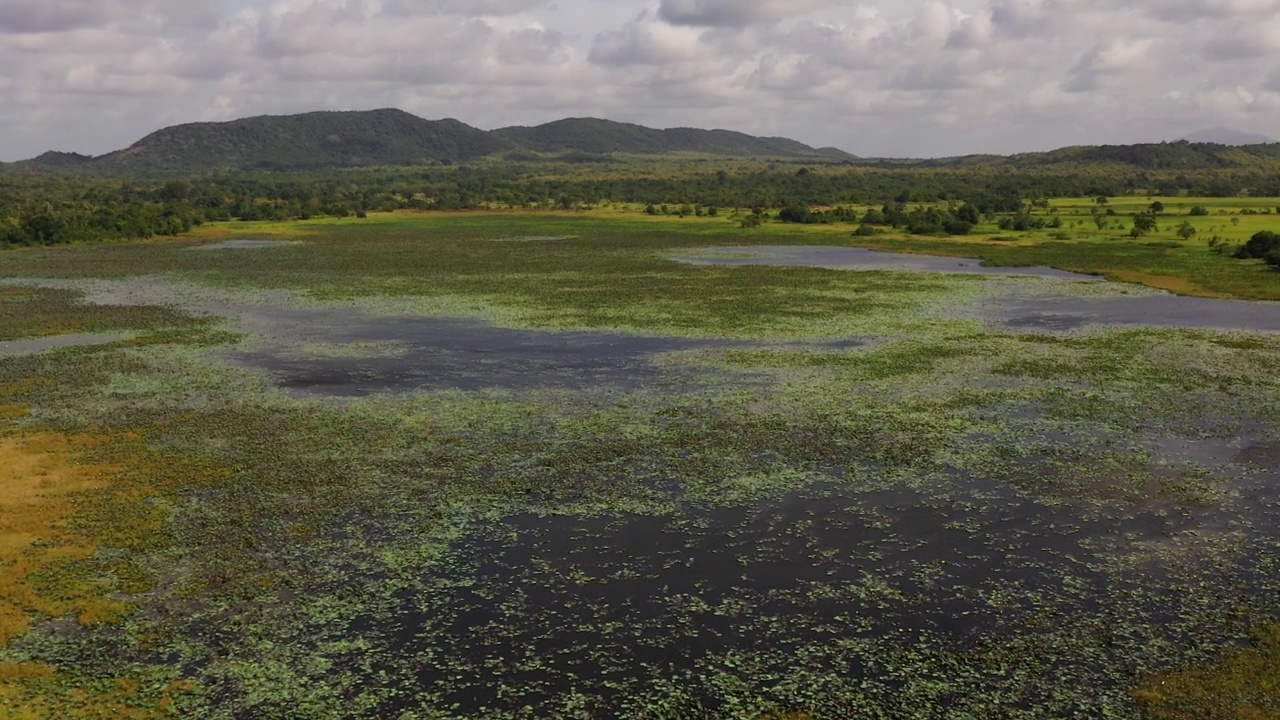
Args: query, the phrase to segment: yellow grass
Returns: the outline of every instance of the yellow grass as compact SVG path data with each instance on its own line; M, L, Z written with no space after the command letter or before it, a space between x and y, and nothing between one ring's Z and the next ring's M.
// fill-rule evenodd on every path
M83 625L111 622L129 610L126 604L110 596L117 592L141 592L150 585L145 570L124 559L89 567L85 564L101 546L126 547L143 546L163 519L148 502L160 491L151 480L183 462L147 451L143 435L136 433L68 434L20 426L13 421L28 415L26 406L4 403L49 381L35 378L0 387L0 648L28 631L30 622L37 617L74 617ZM30 663L0 663L0 720L155 718L173 716L175 696L196 691L190 683L176 683L141 694L146 681L140 678L121 678L111 690L83 687L75 679L69 681L56 666ZM226 475L217 468L192 468L192 477L216 481ZM97 454L111 457L110 464L88 460ZM105 572L116 580L100 579Z
M1192 668L1156 676L1143 686L1133 691L1132 695L1147 717L1153 720L1277 720L1280 716L1280 624L1258 630L1253 647L1228 652L1218 664Z
M29 436L0 439L0 600L0 646L27 631L26 611L37 611L52 615L74 612L88 622L98 621L113 614L100 601L92 602L86 597L57 601L44 600L30 581L33 575L60 561L83 559L93 554L95 547L71 536L66 529L67 520L76 512L76 495L101 486L104 468L74 464L72 456L72 439L47 433Z

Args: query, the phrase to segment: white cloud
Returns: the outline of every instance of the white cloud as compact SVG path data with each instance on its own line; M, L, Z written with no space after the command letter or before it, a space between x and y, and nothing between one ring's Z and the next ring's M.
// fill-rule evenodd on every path
M1224 124L1280 137L1280 0L717 0L210 0L0 0L0 159L19 159L53 148L98 153L119 148L164 124L306 110L397 106L427 117L452 116L485 128L591 114L659 126L718 126L842 147L859 154L895 153L917 155L1020 150L1072 144L1166 139L1206 125Z

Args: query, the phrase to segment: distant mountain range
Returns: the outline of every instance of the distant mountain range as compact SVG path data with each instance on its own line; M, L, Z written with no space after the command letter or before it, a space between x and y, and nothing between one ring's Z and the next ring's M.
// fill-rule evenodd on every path
M592 118L567 119L535 127L511 127L487 132L452 119L426 120L398 109L352 112L317 112L287 116L261 116L227 122L183 124L156 131L125 149L97 157L51 152L12 166L34 170L76 168L107 173L203 172L269 170L315 170L353 167L410 165L461 162L502 155L521 157L562 156L578 161L600 159L613 154L649 154L692 153L733 157L810 158L816 161L845 161L855 157L834 148L818 149L784 138L762 138L724 130L676 129L662 130Z
M594 118L567 119L533 127L510 127L486 132L453 119L427 120L393 108L372 111L318 112L286 116L261 116L226 122L177 125L154 132L125 149L96 157L50 151L30 160L0 166L0 171L48 173L68 172L106 175L197 174L243 171L304 171L377 166L406 166L474 161L489 157L520 161L547 159L575 162L605 161L620 155L662 155L682 153L731 158L783 159L817 163L842 163L888 167L908 166L941 167L997 166L1028 167L1061 164L1100 163L1150 169L1204 169L1280 163L1280 144L1269 144L1269 138L1218 128L1194 134L1179 142L1120 146L1082 146L1010 156L981 155L927 160L862 159L835 148L815 148L786 138L756 137L732 131L683 128L662 130Z
M1243 146L1274 143L1276 141L1264 135L1244 132L1221 126L1192 133L1181 139L1187 142L1194 143L1208 143L1232 146Z

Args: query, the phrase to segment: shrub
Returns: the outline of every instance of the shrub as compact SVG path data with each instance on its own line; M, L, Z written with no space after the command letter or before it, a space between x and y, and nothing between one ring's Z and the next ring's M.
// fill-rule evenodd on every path
M779 221L791 223L800 223L807 224L815 221L809 208L791 205L786 207L779 211L778 216Z
M1208 209L1203 206L1194 206L1189 210L1189 215L1194 216L1207 216L1210 214Z
M950 235L968 235L974 227L973 223L963 220L955 220L944 223L943 229Z
M1265 258L1274 251L1280 250L1280 234L1270 231L1260 231L1252 236L1250 240L1235 253L1235 257L1242 259L1259 258Z

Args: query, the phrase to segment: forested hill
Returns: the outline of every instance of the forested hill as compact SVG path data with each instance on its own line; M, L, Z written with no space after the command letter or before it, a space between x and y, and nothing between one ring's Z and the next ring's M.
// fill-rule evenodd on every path
M592 118L571 118L534 127L511 127L493 131L493 135L504 139L514 146L545 153L572 151L600 154L620 153L655 154L678 152L690 152L730 156L793 157L811 157L830 160L854 160L854 156L834 148L816 149L793 140L772 137L762 138L731 131L684 128L657 130L637 125Z
M617 153L652 154L687 152L733 157L812 158L816 161L844 161L854 157L835 149L815 149L798 142L779 138L758 138L730 131L686 129L658 130L599 119L570 119L535 127L516 127L488 132L451 119L429 121L397 109L354 112L318 112L288 116L262 116L227 122L178 125L152 133L124 150L93 158L64 153L46 153L37 158L7 166L10 170L51 171L73 168L104 174L198 173L252 170L315 170L352 167L413 165L464 162L488 156L600 156Z
M307 170L350 167L423 164L433 161L467 161L508 149L505 142L491 134L452 119L429 121L399 110L387 109L363 112L318 112L288 116L262 116L221 123L200 123L175 126L154 132L126 149L94 159L93 168L109 171L198 172L229 170Z
M1084 167L1147 171L1239 170L1280 172L1280 143L1239 146L1184 141L1118 146L1080 146L1009 156L982 155L920 160L861 159L835 148L815 148L786 138L756 137L732 131L679 128L663 130L593 118L571 118L533 127L509 127L487 132L452 119L426 120L397 109L350 112L317 112L288 116L262 116L226 122L178 125L154 132L126 149L96 157L50 151L30 160L0 166L0 172L61 173L113 176L190 175L242 171L307 171L376 166L413 166L462 163L488 158L524 162L547 160L600 161L623 155L657 155L689 153L730 158L782 159L811 163L907 168L992 168L998 170L1070 169Z

